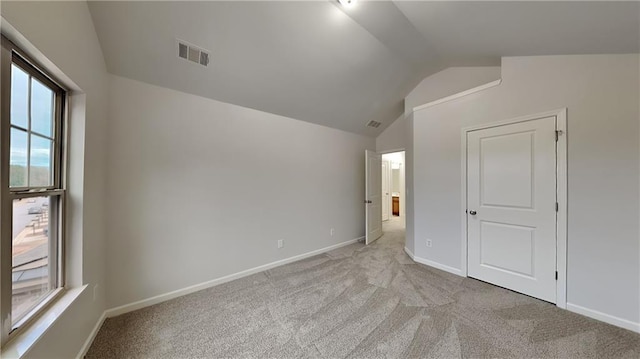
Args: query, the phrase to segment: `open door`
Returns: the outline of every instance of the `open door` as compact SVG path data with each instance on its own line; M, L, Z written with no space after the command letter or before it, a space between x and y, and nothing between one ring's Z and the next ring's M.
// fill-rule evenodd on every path
M370 244L382 236L382 191L381 180L382 174L381 159L381 155L367 150L365 153L365 200L366 214L365 218L366 224L366 244Z

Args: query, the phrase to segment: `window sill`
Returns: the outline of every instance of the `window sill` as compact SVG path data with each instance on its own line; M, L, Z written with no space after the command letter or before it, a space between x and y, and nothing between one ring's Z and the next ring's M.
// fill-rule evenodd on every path
M31 324L15 337L10 339L2 349L1 354L1 358L21 358L30 350L58 319L75 301L87 287L86 285L76 288L68 289L37 318Z

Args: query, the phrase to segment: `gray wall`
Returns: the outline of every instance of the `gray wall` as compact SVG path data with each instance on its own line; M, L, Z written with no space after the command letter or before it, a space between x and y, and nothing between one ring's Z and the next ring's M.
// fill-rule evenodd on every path
M406 128L407 124L404 114L397 119L376 138L376 152L387 152L405 149L406 143Z
M110 108L108 179L108 305L113 307L191 286L272 262L364 236L364 151L375 147L375 139L154 86L110 75ZM285 247L278 250L276 244L280 238L285 239ZM335 228L335 235L330 237L330 228Z
M404 99L405 114L397 119L376 138L376 151L381 152L387 152L402 149L406 149L407 145L406 133L407 122L407 118L412 112L413 108L490 82L500 78L500 67L451 67L436 73L423 79Z
M412 112L414 107L418 106L485 84L500 78L502 69L498 66L488 66L486 67L450 67L425 78L405 97L405 116Z
M410 175L413 171L413 108L499 79L501 75L500 67L451 67L423 79L404 99L405 114L396 120L376 138L376 152L387 152L401 149L405 149L406 191L406 229L406 235L405 246L409 251L414 252L414 220L412 215L413 211L413 177Z
M461 225L464 218L461 206L461 128L568 107L568 303L636 323L640 322L639 173L639 55L596 55L591 56L563 56L503 58L502 85L457 100L415 112L413 127L413 165L415 240L415 255L456 269L461 267ZM433 248L426 248L426 238L433 239Z
M405 136L406 140L405 159L405 179L406 187L405 191L406 199L405 227L405 249L410 251L412 254L415 253L414 226L415 228L414 217L415 219L414 196L414 142L413 129L414 127L413 112L406 117Z

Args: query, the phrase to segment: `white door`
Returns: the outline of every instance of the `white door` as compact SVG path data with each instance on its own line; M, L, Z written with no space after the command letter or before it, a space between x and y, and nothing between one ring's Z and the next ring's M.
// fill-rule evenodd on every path
M390 161L382 159L382 170L381 174L382 182L382 221L386 221L389 219L390 199L390 185L389 181L390 177Z
M381 155L367 150L365 153L365 166L366 182L365 186L366 228L366 244L370 244L382 235L382 229L381 184Z
M472 131L467 133L467 177L468 275L472 277L551 302L556 303L556 117L549 117L541 119Z

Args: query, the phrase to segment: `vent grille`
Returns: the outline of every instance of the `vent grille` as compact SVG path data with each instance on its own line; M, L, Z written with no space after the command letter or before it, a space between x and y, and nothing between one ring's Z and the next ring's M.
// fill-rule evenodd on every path
M209 63L210 59L210 54L208 51L194 45L188 43L181 40L177 40L178 50L178 56L181 58L200 65L207 67Z
M182 43L178 43L179 47L179 57L186 59L188 55L188 46Z
M374 128L378 128L381 124L381 122L376 122L378 121L370 120L372 121L368 122L366 126Z

